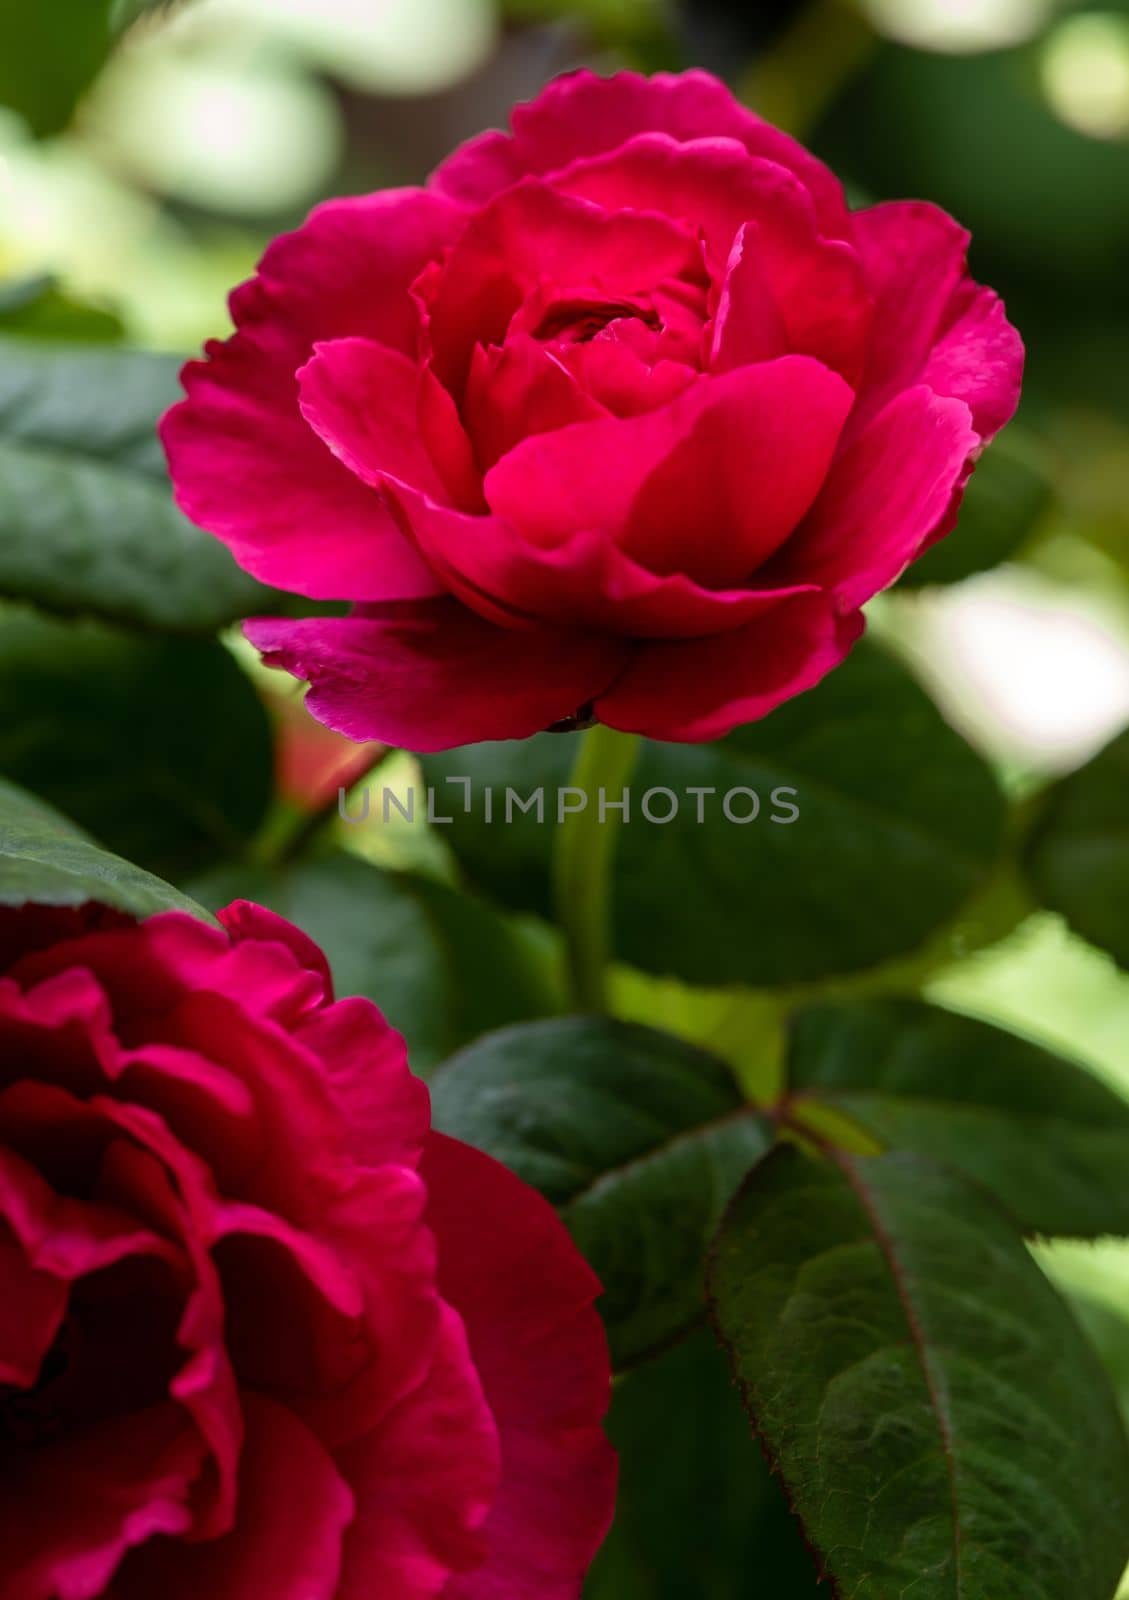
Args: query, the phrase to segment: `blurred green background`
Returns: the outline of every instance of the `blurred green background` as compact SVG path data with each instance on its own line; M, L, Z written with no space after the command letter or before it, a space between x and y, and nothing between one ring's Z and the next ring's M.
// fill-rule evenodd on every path
M1017 798L1084 763L1129 722L1129 2L1070 5L1048 0L356 0L196 0L173 8L97 0L0 0L0 330L114 338L182 353L226 329L225 293L251 270L266 241L326 195L420 180L459 139L506 120L509 107L570 66L710 67L751 104L810 143L843 177L855 202L912 195L939 201L972 230L975 274L1001 291L1030 348L1022 415L993 456L975 507L932 565L872 607L872 625L906 656L950 720L994 765ZM926 989L932 999L1003 1022L1079 1057L1129 1090L1129 976L1050 913L1036 912L1001 944L948 965ZM1123 1323L1105 1312L1129 1312L1129 1247L1114 1243L1043 1248L1041 1256L1062 1284L1084 1295L1114 1368L1129 1370ZM380 861L427 860L432 846L416 832L345 829L344 842ZM301 726L295 691L281 710L332 771L341 751ZM652 986L640 1008L662 1008Z

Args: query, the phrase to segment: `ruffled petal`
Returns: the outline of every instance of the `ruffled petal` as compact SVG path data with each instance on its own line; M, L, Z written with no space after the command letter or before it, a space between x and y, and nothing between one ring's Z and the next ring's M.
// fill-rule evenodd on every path
M823 235L809 192L791 171L768 160L751 158L735 140L715 136L682 144L662 133L643 133L610 154L574 162L554 177L554 184L565 193L581 196L609 209L632 206L663 212L675 219L689 219L702 231L715 279L723 273L742 227L755 222L759 262L777 305L789 350L818 357L853 383L862 370L872 306L861 260L850 243Z
M311 974L319 981L322 999L332 1003L334 993L332 973L323 951L300 929L286 919L248 900L237 900L216 913L217 919L234 944L267 942L281 944L296 960L303 971Z
M444 162L432 179L432 188L463 203L478 204L525 174L552 172L576 159L614 150L639 132L661 131L680 141L721 135L738 141L751 156L764 157L794 172L811 194L825 231L844 232L849 224L841 185L827 167L789 136L741 105L723 83L704 71L646 76L625 72L606 78L585 70L556 79L535 100L514 110L512 136L491 132L469 142Z
M526 178L488 203L472 219L440 269L427 271L416 288L426 313L427 338L435 370L452 395L462 393L476 344L503 344L513 316L534 291L601 297L609 302L632 301L668 279L705 284L696 232L637 201L631 211L611 210L582 197L562 193L538 179Z
M253 307L243 305L244 296L255 300L249 285L236 291L233 309L237 326L248 316L269 319L273 346L294 360L289 371L294 372L318 342L353 336L374 340L406 355L414 355L418 340L418 314L410 293L411 285L428 263L438 258L466 226L465 212L436 193L410 187L330 200L316 207L301 228L273 240L260 264L257 282L263 287L264 302Z
M256 620L246 625L246 633L270 665L282 667L311 684L306 707L321 721L352 738L376 738L417 751L438 750L480 740L527 737L572 714L610 683L625 656L627 646L613 638L540 629L494 627L452 599L344 619Z
M325 1078L347 1118L351 1147L357 1160L368 1167L388 1163L416 1167L430 1122L430 1102L426 1085L411 1073L405 1040L368 1000L352 996L315 1013L295 1031L294 1038L320 1059Z
M293 1414L265 1396L246 1394L243 1399L247 1433L239 1480L239 1516L233 1529L222 1538L194 1544L153 1542L138 1550L124 1565L114 1584L120 1600L202 1600L265 1600L338 1600L344 1538L354 1513L354 1497L328 1453Z
M175 1406L165 1405L102 1422L59 1444L20 1453L0 1467L0 1549L3 1553L0 1600L98 1600L130 1550L165 1536L183 1535L192 1525L191 1490L203 1462L204 1448Z
M980 286L968 279L949 302L944 331L932 349L921 375L921 381L940 395L962 400L969 406L975 430L986 443L1012 418L1018 404L1024 364L1024 346L1016 329L1010 324L1002 301L994 291Z
M661 214L694 230L704 242L708 257L715 270L726 262L742 224L763 219L774 233L787 227L790 214L807 216L811 238L819 238L810 200L801 183L785 168L761 159L751 159L737 141L715 134L685 143L658 131L637 133L619 148L588 157L577 155L551 179L555 192L584 200L611 213L636 208Z

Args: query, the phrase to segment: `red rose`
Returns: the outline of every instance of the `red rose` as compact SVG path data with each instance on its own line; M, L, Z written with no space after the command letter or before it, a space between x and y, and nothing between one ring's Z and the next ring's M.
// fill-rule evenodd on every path
M429 1132L428 1093L409 1073L402 1041L366 1000L334 1001L322 954L290 924L242 903L223 914L224 932L176 913L137 925L114 913L33 908L0 912L0 1590L5 1600L420 1600L570 1600L610 1518L614 1467L599 1424L609 1392L608 1356L592 1301L598 1287L548 1205L482 1153Z
M165 418L164 435L180 505L262 579L309 596L354 602L349 618L255 621L247 630L268 660L311 682L310 711L339 732L429 750L478 739L523 736L578 713L661 739L708 740L812 685L841 660L863 627L859 607L951 526L976 454L1016 408L1023 348L996 295L967 276L967 235L940 209L914 201L849 212L835 176L791 139L744 109L716 79L694 71L683 76L565 77L514 114L512 135L490 132L456 152L426 187L330 202L267 251L258 276L232 298L237 334L185 370L186 401Z

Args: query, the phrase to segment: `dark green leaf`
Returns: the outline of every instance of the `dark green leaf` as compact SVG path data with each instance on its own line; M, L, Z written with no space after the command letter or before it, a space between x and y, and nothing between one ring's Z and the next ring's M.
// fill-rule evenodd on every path
M1085 766L1059 783L1051 792L1030 855L1030 874L1043 903L1064 915L1074 930L1092 943L1111 953L1122 967L1129 967L1129 730L1118 737Z
M173 505L155 428L162 411L178 397L176 358L111 348L39 344L19 339L0 340L0 597L22 599L64 614L93 614L115 621L179 632L207 632L253 612L277 610L273 593L239 570L220 542L190 524Z
M711 1334L703 1329L658 1359L629 1374L616 1388L607 1429L621 1462L616 1519L585 1588L585 1600L798 1600L823 1595L795 1519L790 1516L779 1482L770 1476L763 1454L751 1437L737 1391Z
M1051 485L1035 457L1036 446L1023 435L1017 443L1010 429L980 460L967 489L956 528L907 569L899 583L904 588L955 583L1010 559L1023 545L1052 501Z
M914 950L985 882L1000 849L1005 808L989 769L943 721L924 693L891 657L864 645L820 687L715 745L645 745L631 785L636 811L618 835L614 909L617 954L632 965L703 984L788 984L858 970ZM430 782L461 775L472 778L472 813L452 808L456 822L444 834L473 878L507 904L548 915L556 791L568 784L578 735L547 734L526 742L482 745L423 759ZM639 812L644 794L654 787L671 788L680 799L679 816L666 825L647 822ZM527 795L542 784L547 790L546 821L514 811L508 826L503 819L506 787ZM725 820L723 798L736 788L752 789L760 799L760 815L745 825ZM699 824L692 786L711 789ZM486 787L494 788L494 822L483 822ZM773 821L790 803L800 808L798 821ZM744 817L753 803L739 796L730 809ZM651 811L662 814L670 801L653 800ZM771 798L780 789L793 791L778 805Z
M0 905L21 905L31 901L58 906L78 906L94 900L141 918L166 910L180 910L205 918L203 908L167 884L99 847L53 808L0 779Z
M279 869L235 867L218 870L193 886L198 899L214 910L236 898L250 898L295 922L327 952L339 995L360 994L372 999L407 1039L414 1069L422 1075L483 1030L557 1009L560 1000L539 950L530 946L521 929L484 904L435 882L405 873L384 871L354 856L343 854Z
M432 1084L435 1126L489 1152L559 1206L574 1238L604 1284L602 1305L616 1364L625 1365L667 1343L702 1315L704 1251L726 1205L745 1173L771 1142L769 1126L743 1100L726 1066L715 1057L654 1030L593 1018L571 1018L516 1027L483 1039L444 1066Z
M78 100L93 80L108 55L112 42L107 0L0 0L0 31L4 42L0 54L0 106L10 107L23 116L36 136L45 137L62 131L70 121Z
M889 1000L814 1007L794 1021L788 1075L789 1094L834 1105L888 1147L915 1151L958 1169L993 1191L1025 1231L1063 1235L1129 1234L1129 1104L1084 1069L1003 1030L917 1002Z
M1067 1302L1102 1361L1118 1396L1123 1418L1129 1423L1129 1319L1124 1310L1115 1309L1109 1302L1080 1290L1069 1290L1067 1294Z
M720 1231L710 1277L717 1321L753 1420L784 1478L789 1496L839 1593L864 1600L1110 1600L1129 1554L1129 1451L1111 1388L1090 1346L1006 1219L982 1190L912 1154L825 1161L782 1146L751 1174Z
M212 640L155 638L115 632L93 623L68 624L33 616L11 615L0 618L0 774L62 807L109 848L176 882L244 849L263 822L273 791L273 753L269 720L251 684L228 651Z
M51 278L41 276L0 284L0 336L92 344L116 343L124 333L123 325L111 312L76 300L63 293Z

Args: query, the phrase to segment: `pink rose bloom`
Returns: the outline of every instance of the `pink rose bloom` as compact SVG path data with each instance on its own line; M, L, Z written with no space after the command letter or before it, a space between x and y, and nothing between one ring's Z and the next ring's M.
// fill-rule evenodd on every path
M860 608L952 525L975 458L1017 406L1023 347L997 296L967 275L967 233L934 205L908 201L851 213L831 171L704 74L600 77L584 72L560 80L514 114L512 134L489 132L455 152L426 186L330 202L268 250L257 277L232 297L237 333L184 371L187 398L162 424L180 506L261 579L313 598L353 602L348 618L252 621L247 632L269 661L309 681L311 712L339 732L423 750L530 733L573 718L671 740L711 740L811 686L842 660L863 627Z
M487 1156L429 1131L428 1092L409 1072L403 1042L367 1000L335 1001L323 955L290 924L243 902L222 914L224 932L176 912L139 924L98 908L0 910L0 1600L573 1600L611 1516L615 1464L599 1425L609 1394L608 1352L592 1301L599 1288L550 1206Z

